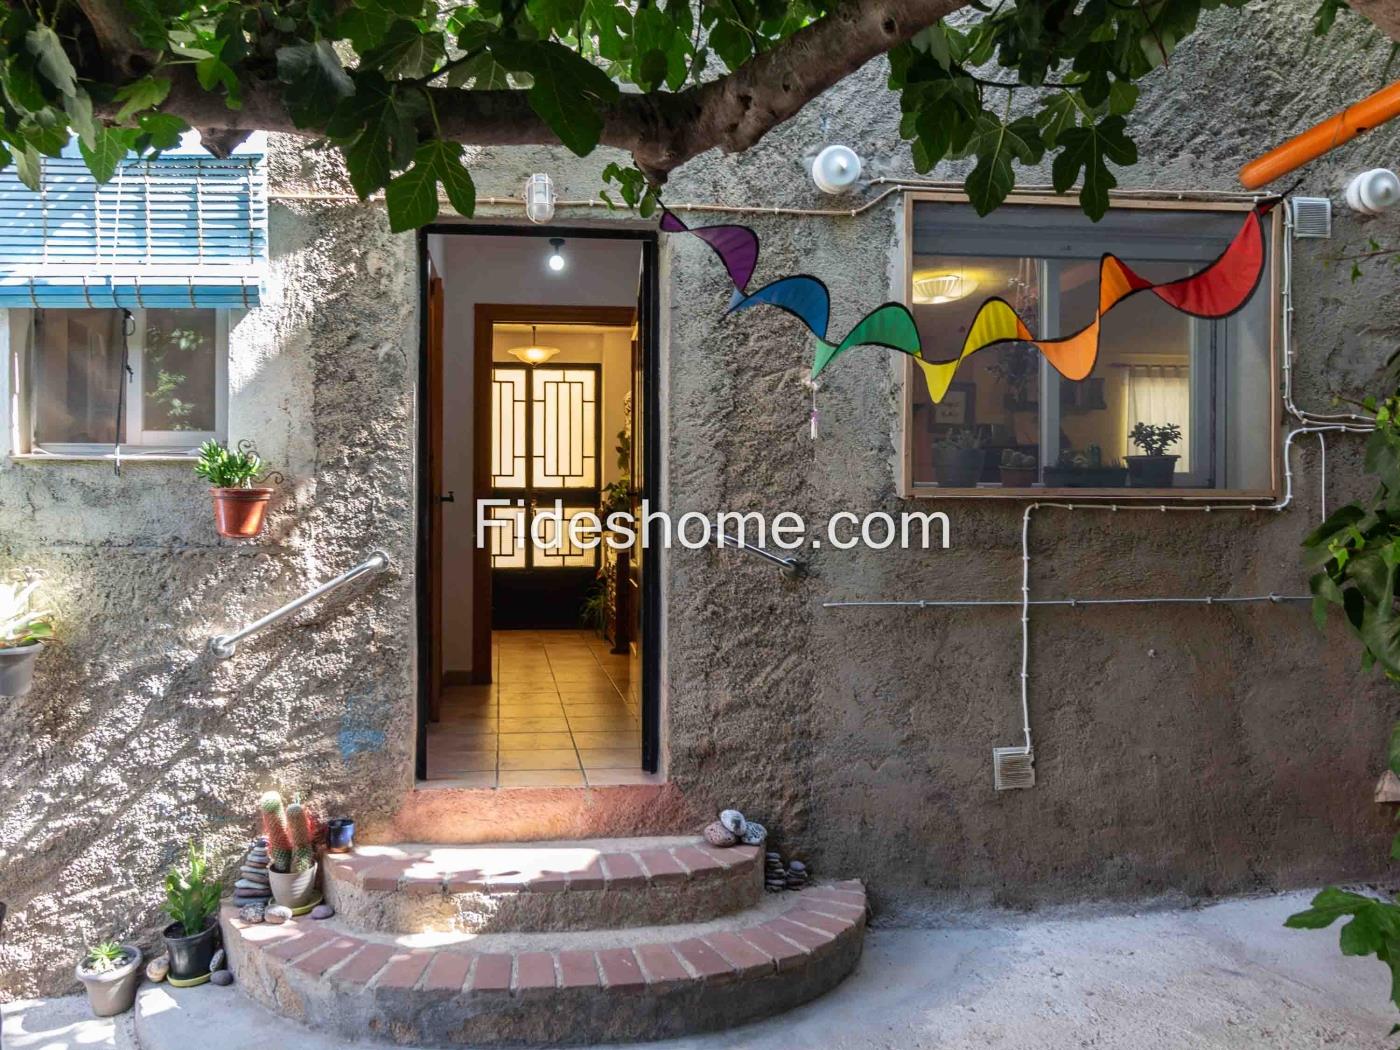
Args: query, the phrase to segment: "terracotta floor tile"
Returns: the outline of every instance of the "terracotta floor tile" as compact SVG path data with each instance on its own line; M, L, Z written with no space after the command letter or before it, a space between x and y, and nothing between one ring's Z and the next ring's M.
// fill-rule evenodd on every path
M641 731L606 731L604 732L576 732L572 734L574 745L580 749L600 749L641 748Z
M588 785L595 786L665 784L665 778L659 774L646 773L639 768L631 769L594 769L586 772Z
M497 775L494 770L480 772L456 774L446 774L436 777L430 776L426 781L422 782L422 786L433 789L468 788L466 789L494 788L497 784Z
M617 716L587 716L575 717L571 716L568 721L569 726L573 732L601 732L638 730L639 724L634 718Z
M433 776L449 772L454 773L495 770L497 753L494 749L486 751L465 751L437 748L428 756L428 775Z
M570 769L575 770L579 768L579 760L577 752L572 748L566 749L548 749L504 752L500 753L500 769L505 770L557 770Z
M502 734L529 732L567 732L570 728L570 723L563 715L558 716L503 717L500 722L499 730Z
M599 689L586 689L560 688L560 701L567 707L603 703L609 703L621 700L622 694L610 687Z
M501 751L521 751L547 749L569 749L575 746L574 738L567 732L553 732L537 733L509 733L501 735L499 739L499 747Z
M605 749L579 749L578 754L585 770L639 768L641 760L640 746L639 748Z
M576 704L565 707L564 711L569 718L602 717L616 716L621 717L630 717L630 709L620 697L611 702L600 702L592 704Z
M518 700L504 702L500 710L501 716L513 718L526 717L551 717L563 715L564 711L558 699L551 700L546 697L531 697Z
M585 786L584 774L578 770L504 770L499 775L499 786L503 788L516 787L580 787Z

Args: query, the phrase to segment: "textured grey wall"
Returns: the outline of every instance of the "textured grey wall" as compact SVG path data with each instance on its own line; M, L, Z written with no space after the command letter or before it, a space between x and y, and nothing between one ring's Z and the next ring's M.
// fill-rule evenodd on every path
M932 907L1178 893L1203 895L1372 874L1385 864L1385 821L1369 798L1384 732L1400 706L1387 686L1357 674L1354 649L1338 629L1319 635L1299 608L1036 611L1031 669L1040 784L1031 792L993 793L989 748L1017 742L1017 620L1010 610L911 613L822 610L828 598L914 595L1015 596L1019 569L1019 507L951 503L954 550L935 553L815 551L812 578L794 584L731 552L675 552L669 557L666 672L671 776L697 805L740 804L826 873L866 878L887 919L916 918ZM283 204L273 208L274 294L236 333L233 374L255 398L235 394L234 431L278 452L290 490L264 543L240 549L213 540L205 490L183 467L131 466L120 481L97 465L0 467L0 569L33 564L52 579L64 629L30 697L0 707L0 895L13 910L0 961L0 997L65 988L82 941L157 926L158 876L186 835L232 851L244 836L252 799L265 784L315 785L317 797L370 817L390 815L411 783L413 412L417 327L412 237L390 237L375 206ZM665 244L667 481L672 510L793 509L818 522L837 509L901 511L893 474L898 397L894 363L880 350L857 351L829 371L820 441L806 437L808 338L782 315L720 318L729 288L705 247L684 237ZM1150 84L1135 119L1143 161L1122 179L1136 188L1231 188L1240 162L1379 82L1387 49L1354 22L1319 46L1309 36L1307 0L1215 15ZM1318 514L1315 445L1296 457L1300 499L1288 514L1172 517L1045 514L1032 528L1037 594L1243 593L1300 588L1297 541ZM912 175L880 63L832 91L743 158L703 157L675 176L668 200L827 206L806 181L801 159L832 140L857 147L874 175ZM1400 331L1393 272L1375 266L1356 284L1320 258L1347 242L1400 239L1396 216L1364 221L1339 213L1336 238L1298 253L1300 401L1312 405L1371 381ZM894 200L856 219L750 218L764 239L761 276L811 269L832 285L836 331L891 294L900 217ZM202 653L207 634L256 614L354 561L373 544L394 556L395 570L217 666ZM605 156L582 162L547 150L472 150L481 195L514 195L531 170L550 170L565 197L592 197ZM1337 195L1348 173L1394 160L1400 129L1385 129L1309 169L1303 192ZM338 190L334 165L294 142L274 145L274 187ZM1342 440L1329 452L1334 501L1358 489L1358 445ZM614 222L596 211L560 217Z

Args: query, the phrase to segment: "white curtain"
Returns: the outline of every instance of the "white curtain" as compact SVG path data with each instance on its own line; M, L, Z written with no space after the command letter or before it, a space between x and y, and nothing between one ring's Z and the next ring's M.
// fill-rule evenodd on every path
M1130 366L1127 371L1128 383L1124 441L1125 455L1140 454L1141 450L1132 444L1127 435L1138 421L1157 426L1175 422L1181 429L1182 435L1178 443L1168 448L1168 453L1181 455L1176 466L1177 473L1191 469L1189 439L1190 429L1190 392L1189 369L1183 366Z

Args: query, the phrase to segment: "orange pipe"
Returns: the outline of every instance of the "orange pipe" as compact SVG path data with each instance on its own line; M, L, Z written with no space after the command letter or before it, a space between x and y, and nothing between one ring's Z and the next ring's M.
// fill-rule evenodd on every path
M1400 82L1399 80L1298 135L1241 168L1240 181L1248 189L1257 189L1317 158L1334 148L1383 123L1400 115Z

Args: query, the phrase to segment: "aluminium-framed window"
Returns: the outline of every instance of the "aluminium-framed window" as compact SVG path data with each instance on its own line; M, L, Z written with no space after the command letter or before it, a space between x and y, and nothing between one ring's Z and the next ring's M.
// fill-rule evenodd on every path
M17 399L15 450L21 455L71 457L110 456L118 444L127 455L193 455L204 440L223 439L227 432L229 310L204 308L92 309L10 309L9 325Z
M908 496L1110 499L1265 499L1276 495L1279 471L1277 271L1272 258L1281 235L1277 208L1263 223L1268 254L1263 278L1245 307L1226 319L1199 319L1174 310L1149 292L1136 293L1110 310L1103 318L1099 356L1091 376L1075 383L1062 378L1031 344L1004 343L978 351L962 362L943 401L934 405L914 361L903 359L901 493ZM1196 273L1217 258L1238 231L1252 200L1194 202L1118 198L1100 223L1087 220L1072 198L1017 194L987 217L978 217L962 193L937 191L906 195L904 300L913 312L928 360L955 360L978 307L993 295L1006 299L1038 337L1068 336L1093 320L1097 305L1100 258L1109 251L1154 283ZM1182 428L1169 486L1132 488L1127 457L1141 454L1128 437L1135 422ZM981 452L951 462L950 447L975 444Z

